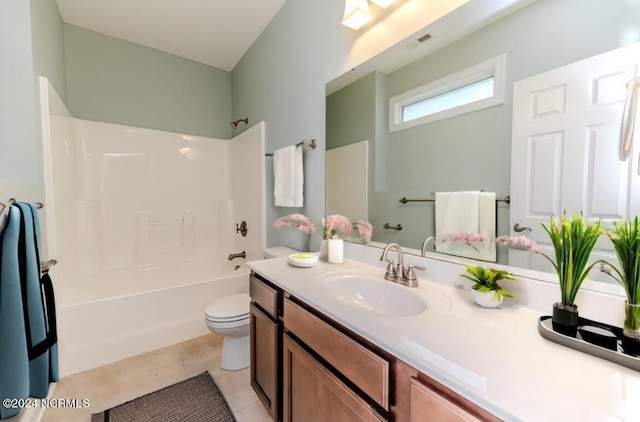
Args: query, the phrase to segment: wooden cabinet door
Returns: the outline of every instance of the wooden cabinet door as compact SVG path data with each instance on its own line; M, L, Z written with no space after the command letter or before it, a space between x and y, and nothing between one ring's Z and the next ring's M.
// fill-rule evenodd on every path
M250 333L251 355L251 384L256 393L269 412L271 417L274 422L278 422L278 402L279 398L278 389L278 376L279 372L278 363L279 350L278 349L278 342L279 328L278 324L251 303L250 308Z
M359 397L321 364L293 339L285 334L283 341L283 364L284 368L283 387L283 422L325 422L378 421L383 420L364 400Z
M468 412L438 393L422 383L415 378L412 377L410 391L410 422L421 422L425 421L436 422L478 422L482 420L469 413Z

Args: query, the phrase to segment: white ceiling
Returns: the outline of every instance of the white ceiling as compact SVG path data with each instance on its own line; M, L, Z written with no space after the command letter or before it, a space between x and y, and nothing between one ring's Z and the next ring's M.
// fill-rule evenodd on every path
M276 14L286 0L74 0L56 0L64 22L107 35L160 50L225 70L230 72Z

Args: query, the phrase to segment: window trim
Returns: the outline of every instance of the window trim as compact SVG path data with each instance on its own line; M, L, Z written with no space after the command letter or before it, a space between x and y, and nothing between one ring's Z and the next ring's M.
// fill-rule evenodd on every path
M504 103L506 54L502 54L462 70L392 97L389 100L389 133L394 132L436 121L487 108ZM491 97L404 122L402 120L403 111L404 107L466 86L494 76L494 95Z

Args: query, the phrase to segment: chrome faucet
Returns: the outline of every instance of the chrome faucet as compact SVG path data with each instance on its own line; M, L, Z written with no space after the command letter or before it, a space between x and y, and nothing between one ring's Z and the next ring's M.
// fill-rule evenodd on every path
M403 263L403 253L401 247L396 243L388 243L385 247L380 258L381 261L386 261L389 263L384 277L385 279L396 282L409 287L417 287L419 283L414 270L419 270L424 271L425 269L423 266L409 265L406 270ZM398 257L397 267L394 268L393 264L393 260L387 258L388 251L392 248L396 250Z
M244 251L240 253L230 253L228 259L230 261L237 258L241 258L246 259L246 252Z
M385 246L379 261L385 261L389 262L385 276L385 279L392 281L397 281L399 277L404 279L404 275L403 254L401 248L397 243L390 243ZM387 258L387 254L392 247L397 251L398 259L397 268L394 268L393 265L394 261Z
M428 244L432 239L435 243L435 237L431 236L429 237L428 237L423 241L421 249L421 256L424 257L426 256L426 249L428 245Z

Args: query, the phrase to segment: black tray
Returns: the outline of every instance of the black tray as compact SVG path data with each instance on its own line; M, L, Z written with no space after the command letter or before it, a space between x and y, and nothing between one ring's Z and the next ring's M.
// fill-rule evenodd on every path
M573 349L595 356L599 357L635 370L640 372L640 341L628 339L624 336L621 328L580 317L578 321L578 332L575 338L554 331L552 327L552 316L542 316L539 318L538 331L543 337L549 340ZM597 330L605 330L609 336L604 336L591 333L587 330L594 329Z

